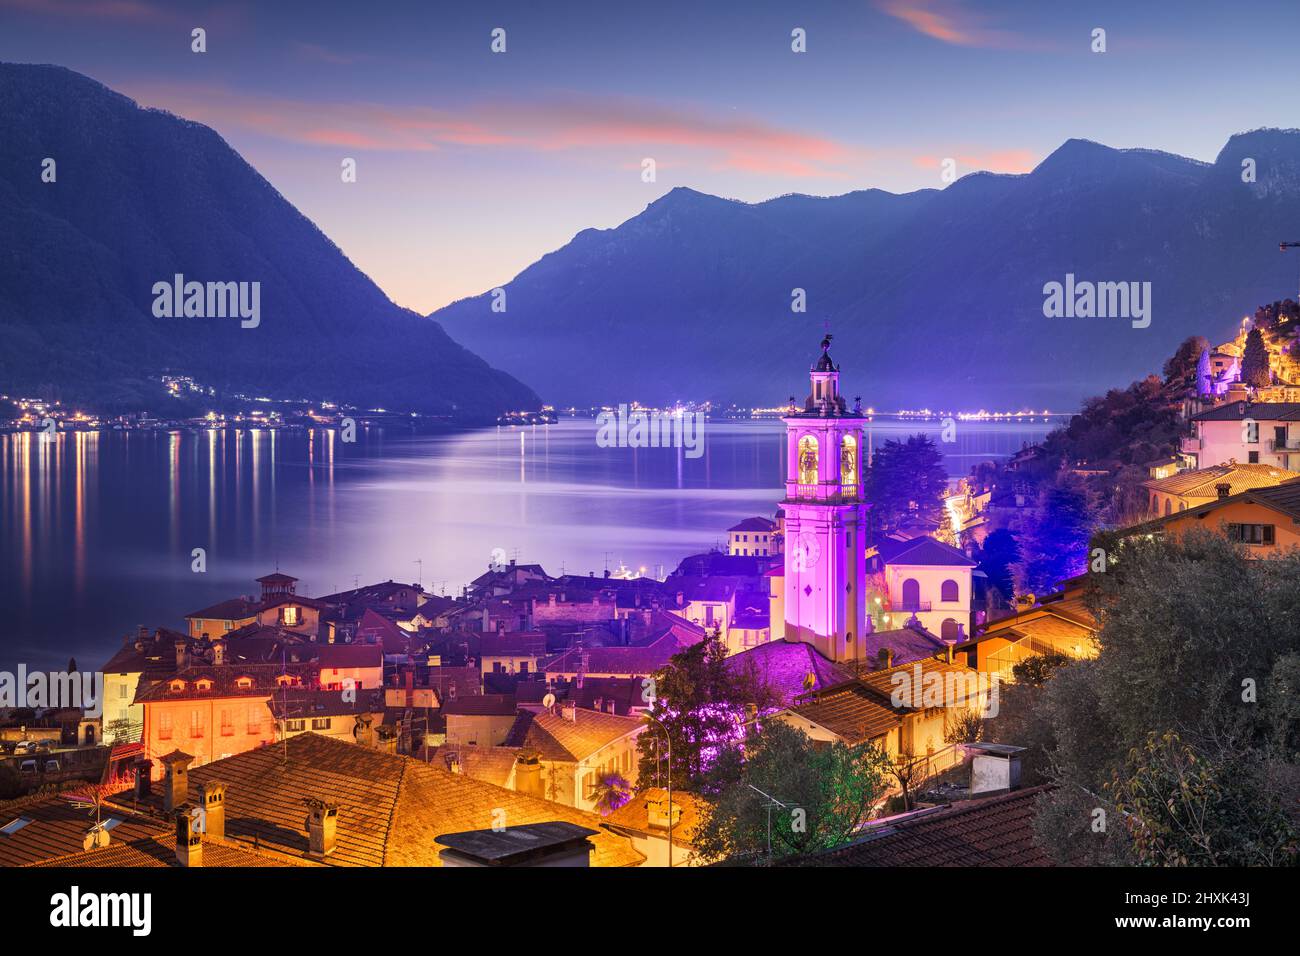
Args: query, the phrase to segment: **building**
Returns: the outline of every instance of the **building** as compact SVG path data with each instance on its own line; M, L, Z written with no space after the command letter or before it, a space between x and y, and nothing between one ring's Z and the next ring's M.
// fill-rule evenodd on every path
M484 634L480 642L480 667L482 673L517 674L522 675L537 671L538 662L546 656L546 636L540 632L503 632L496 634Z
M726 667L734 674L750 682L753 686L765 688L768 695L782 706L788 706L796 698L805 693L844 682L852 677L851 672L833 663L808 643L778 639L730 656L725 661Z
M1098 623L1085 602L1086 576L1066 581L1062 590L985 626L976 637L959 645L956 650L959 655L964 655L968 665L982 672L999 675L1003 679L1012 679L1014 666L1029 657L1056 654L1078 659L1095 657L1099 652L1097 641Z
M878 547L882 555L891 617L894 623L902 623L899 617L914 616L926 630L946 640L962 641L972 633L972 579L976 563L963 552L933 538L922 536L906 542L883 542Z
M647 787L606 817L604 827L629 838L634 848L646 857L646 866L662 867L699 865L693 842L697 828L704 822L708 805L691 793L673 792L670 809L668 790L660 787Z
M1216 499L1242 493L1250 489L1268 487L1300 478L1300 472L1295 472L1264 464L1242 464L1231 460L1225 464L1184 471L1143 482L1149 497L1149 513L1151 517L1167 515L1212 502Z
M787 469L784 500L780 503L785 515L784 571L784 637L804 641L832 660L846 660L866 626L865 550L867 530L867 507L862 496L862 412L848 409L839 387L840 369L829 356L830 336L822 341L822 353L810 371L811 391L801 411L792 410L783 418L787 431Z
M616 776L628 787L636 786L638 770L637 738L647 725L645 719L587 710L564 704L557 711L523 712L519 714L504 743L521 753L515 773L515 787L520 792L552 800L584 810L595 810L601 801L602 786Z
M1252 402L1243 400L1226 402L1190 417L1193 434L1182 439L1181 451L1195 456L1197 469L1235 462L1269 465L1285 470L1300 470L1300 403Z
M1125 529L1124 535L1165 534L1180 535L1191 528L1199 527L1223 534L1233 541L1244 546L1250 556L1259 557L1278 554L1300 545L1300 479L1275 486L1259 488L1222 498Z
M773 520L763 517L752 517L744 520L728 529L728 555L751 555L768 556L778 553L776 546L777 532L777 523Z
M442 834L561 821L592 829L592 866L639 866L645 861L626 838L601 828L601 817L546 800L537 799L406 757L363 748L308 732L291 738L281 746L253 750L172 776L141 801L141 811L166 819L166 806L182 806L209 787L221 784L224 804L224 840L235 847L274 854L287 862L312 861L335 866L443 866L436 841ZM183 768L186 755L175 755ZM130 794L117 801L130 804Z

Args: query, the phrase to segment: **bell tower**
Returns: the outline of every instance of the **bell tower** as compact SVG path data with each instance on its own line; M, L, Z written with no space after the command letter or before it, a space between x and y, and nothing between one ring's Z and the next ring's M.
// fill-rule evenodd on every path
M783 507L785 514L784 622L786 640L807 642L835 661L858 659L866 615L866 585L865 564L867 508L862 496L862 415L860 408L848 409L839 389L839 368L829 356L830 334L821 343L822 353L810 371L811 391L801 411L793 403L783 420L787 428L787 469Z

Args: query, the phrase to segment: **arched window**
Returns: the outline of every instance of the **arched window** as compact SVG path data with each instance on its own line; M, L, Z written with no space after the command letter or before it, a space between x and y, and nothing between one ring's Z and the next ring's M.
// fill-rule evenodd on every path
M819 447L817 439L809 434L799 438L798 449L798 484L816 484L818 480L818 461Z
M948 618L943 621L941 627L941 638L945 640L956 640L958 637L958 623L954 619Z
M840 482L846 493L855 493L858 480L858 450L856 438L851 435L844 435L842 441L840 459Z
M1153 494L1151 501L1151 510L1155 513L1159 514L1159 500L1158 496Z
M1166 516L1171 514L1172 510L1172 499L1166 498L1164 506L1164 513Z
M902 601L903 607L899 610L908 611L914 611L919 610L920 602L920 586L918 581L913 578L907 578L902 585Z
M959 599L959 588L958 583L954 580L949 579L944 581L941 586L941 601L946 602L957 602Z

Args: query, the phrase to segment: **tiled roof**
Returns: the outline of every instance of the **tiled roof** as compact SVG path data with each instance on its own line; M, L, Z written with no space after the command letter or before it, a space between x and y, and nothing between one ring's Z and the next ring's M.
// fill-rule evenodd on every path
M851 745L869 742L884 735L889 731L902 725L901 719L875 689L856 681L815 693L790 708L791 712L824 728Z
M538 662L538 669L548 673L576 673L586 655L585 671L594 674L609 674L621 676L645 676L653 673L665 666L673 655L682 648L676 637L666 634L652 644L646 646L573 648Z
M646 722L640 717L627 717L578 708L573 711L575 719L570 721L559 713L541 712L520 712L504 741L504 746L535 751L544 759L558 761L577 762L585 759L607 745L646 726Z
M934 566L973 567L977 564L962 551L928 536L923 536L914 539L901 548L895 551L892 557L886 558L886 563L891 565L912 566Z
M868 664L875 665L878 660L882 649L887 648L892 652L892 660L894 665L907 663L932 657L937 653L945 650L947 646L939 637L922 628L904 627L896 629L872 632L863 636L863 656Z
M264 605L260 600L252 600L240 597L226 600L200 610L184 615L185 619L240 620L255 617Z
M1300 403L1256 403L1232 401L1220 405L1191 417L1190 421L1238 421L1248 418L1260 421L1287 421L1300 420Z
M934 674L944 677L950 673L969 679L961 684L953 684L956 692L975 691L975 681L979 672L963 664L931 659L925 659L862 674L860 679L863 684L875 691L892 706L892 698L896 687L905 691L904 703L895 709L901 712L919 709L924 700L925 687L909 687L919 667L923 682L927 675ZM905 675L907 683L895 677L900 674ZM920 696L920 700L913 702L912 695ZM955 701L948 704L963 702Z
M474 779L502 787L507 786L517 758L518 748L490 746L462 745L443 745L433 750L429 756L435 766L451 771L455 763L459 764L460 772Z
M379 644L349 643L320 644L317 654L317 661L321 668L335 669L383 667L383 649Z
M276 718L302 719L382 713L385 709L383 688L359 690L345 698L344 692L339 690L292 690L278 691L273 694L269 706Z
M54 796L38 796L0 803L0 829L24 817L31 822L7 835L0 833L0 867L17 867L76 852L82 852L84 839L95 819L87 809L75 807L68 801ZM119 818L124 821L109 832L113 840L131 840L149 836L167 829L164 824L114 807L104 807L100 819Z
M773 520L763 517L750 517L727 529L730 532L757 532L761 533L774 531L777 526Z
M1230 485L1229 494L1236 494L1255 488L1269 487L1300 478L1300 473L1263 464L1231 463L1194 470L1183 471L1163 479L1151 480L1142 483L1150 491L1190 497L1214 497L1218 494L1217 486L1222 483Z
M32 864L38 867L79 868L144 868L179 867L174 830L126 843L114 841L107 847L74 853ZM229 868L299 866L319 865L307 859L283 858L261 853L226 842L216 842L204 838L201 864L202 868Z
M257 846L302 859L308 851L305 799L318 799L339 805L336 849L325 861L335 866L440 866L436 836L491 827L499 820L509 826L559 820L598 830L601 817L560 804L520 794L403 756L386 753L308 732L279 743L189 769L191 793L208 780L226 784L226 841ZM635 866L645 859L624 839L605 830L591 841L597 846L591 862L596 866Z
M514 695L500 694L477 694L446 699L441 706L442 713L446 715L504 716L513 715L517 709L517 703Z
M140 703L168 700L208 699L265 696L279 690L278 678L286 674L300 679L302 687L313 687L317 681L317 669L315 664L254 664L232 663L219 666L203 665L190 667L148 686L140 685L134 701ZM174 692L170 686L175 679L185 681L185 688ZM209 690L200 690L196 684L203 680L212 682ZM252 678L250 687L239 687L238 682L243 678Z
M542 656L545 652L545 635L539 632L522 631L497 634L486 634L482 636L480 646L480 655L485 657L492 656Z
M1040 787L982 799L976 799L870 823L859 838L845 845L796 861L795 865L876 867L881 866L906 866L927 867L958 866L1006 867L1011 866L1052 866L1051 861L1035 841L1033 830L1036 797L1045 789Z
M1200 518L1207 517L1220 507L1242 503L1257 504L1292 518L1300 519L1300 479L1274 486L1254 489L1224 498L1218 499L1137 525L1124 529L1126 535L1145 533L1171 522L1191 517Z
M772 689L786 706L796 697L811 689L818 689L847 680L850 675L823 656L809 643L779 639L768 642L727 657L725 664L735 674L748 673L754 680ZM805 685L809 673L813 675L811 688Z
M640 835L657 835L666 839L667 827L651 826L649 819L649 804L656 804L661 809L666 807L669 792L663 788L650 787L636 794L625 804L604 818L605 825L611 829L628 831ZM681 846L690 847L696 831L705 818L709 805L700 798L688 792L674 791L671 801L680 814L673 828L674 842Z

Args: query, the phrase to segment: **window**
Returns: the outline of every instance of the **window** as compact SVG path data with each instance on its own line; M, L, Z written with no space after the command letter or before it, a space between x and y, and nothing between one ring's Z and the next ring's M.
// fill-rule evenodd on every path
M197 691L203 692L211 690L213 683L210 679L205 679L196 680L195 687Z
M125 683L119 685L118 690L118 695L119 699L125 699L127 696L127 691L128 689Z
M253 685L253 681L251 677L244 676L237 679L235 683L237 688L242 689L250 689Z
M247 715L247 732L251 735L257 735L261 733L262 723L262 712L257 705L249 707Z
M300 609L296 606L288 606L282 609L283 623L287 626L297 626L300 622Z
M223 709L221 712L221 736L232 736L234 732L233 729L233 719L230 711Z
M173 722L172 715L168 712L164 712L160 714L159 723L159 731L158 735L160 740L171 740L173 733Z
M197 710L192 710L190 720L190 729L189 736L194 739L201 738L204 736L204 728L201 711Z
M1275 541L1275 526L1270 524L1246 524L1231 523L1227 526L1229 540L1249 545L1261 545L1266 546L1273 545Z
M842 440L840 460L840 480L842 487L842 493L855 495L858 477L857 464L858 459L857 442L855 437L851 435L845 435Z
M331 718L312 718L311 725L313 731L329 730L331 726Z
M959 588L958 583L954 580L949 579L944 581L941 586L941 601L946 602L955 602L959 601Z
M186 681L177 679L172 681L169 686L170 692L183 692L186 687Z
M908 611L915 611L920 609L920 588L919 583L916 579L908 578L902 583L902 606L899 610Z
M1248 463L1255 464L1259 463L1259 451L1249 451L1248 454Z
M1244 424L1244 442L1248 444L1256 444L1259 440L1259 423L1254 421L1247 420Z
M948 618L943 621L941 627L941 637L945 640L956 640L958 635L958 624L954 619Z
M21 816L0 828L0 834L6 836L10 836L16 833L28 824L32 822L31 818Z
M304 731L306 724L305 719L290 719L286 721L286 730L289 732L293 732Z
M816 437L809 435L805 435L798 441L798 484L816 484L818 480L818 457L819 447Z

